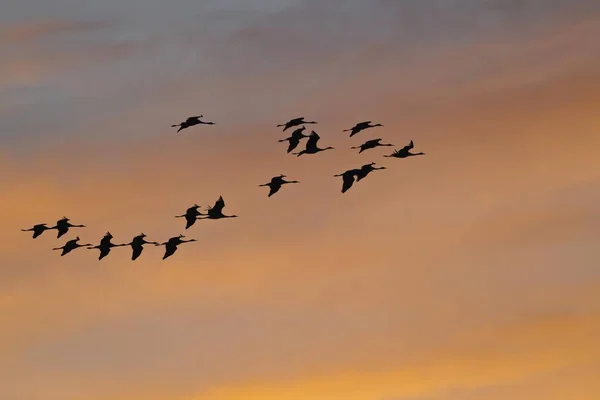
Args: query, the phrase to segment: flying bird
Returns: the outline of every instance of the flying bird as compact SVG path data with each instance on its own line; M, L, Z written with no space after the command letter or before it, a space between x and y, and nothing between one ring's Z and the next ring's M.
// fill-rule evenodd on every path
M185 214L181 215L175 216L175 218L185 218L186 220L186 224L185 229L187 229L191 227L196 221L198 216L205 215L198 211L199 205L195 204L193 206L187 209Z
M64 246L58 248L54 248L51 250L62 250L61 256L64 256L74 250L81 247L87 247L93 245L91 244L79 244L77 243L80 239L78 235L75 239L70 240L66 242Z
M268 183L259 185L259 187L268 186L270 187L270 190L268 196L269 197L276 193L281 189L282 185L286 184L295 183L300 183L297 181L287 181L282 178L285 178L286 176L282 174L280 175L272 178L270 182Z
M280 124L276 126L279 127L284 127L283 131L285 131L290 128L292 127L301 125L306 124L315 124L318 122L312 121L304 121L304 117L300 117L292 119L284 124Z
M313 130L310 135L308 140L306 143L306 148L298 153L291 153L293 154L298 156L298 157L304 154L315 154L322 151L330 149L335 149L331 146L324 148L320 148L316 145L321 137Z
M361 153L366 150L371 149L382 146L393 146L393 144L380 143L382 139L380 138L376 138L378 139L374 139L366 141L366 142L359 146L351 147L351 149L360 149L358 153L360 154Z
M165 246L165 253L162 259L162 261L174 254L177 250L177 246L184 243L195 242L197 239L182 240L185 236L180 234L178 237L174 237L170 238L167 242L154 244L157 246Z
M388 155L384 155L384 157L404 158L412 156L424 155L426 154L422 152L416 153L410 153L410 150L414 147L414 143L411 139L410 143L399 150L395 150L392 154Z
M155 242L149 242L145 240L146 235L142 232L141 234L133 238L131 242L126 244L127 245L131 246L132 250L133 250L132 255L132 260L135 261L141 254L143 250L143 245L146 244L160 245L159 243Z
M26 232L33 232L32 238L34 239L38 237L44 232L47 230L58 229L55 227L49 227L44 223L42 224L37 224L32 227L33 228L27 229L21 229L21 231Z
M352 187L354 183L359 181L367 176L371 171L386 169L386 167L374 167L375 163L372 163L363 165L360 169L352 169L348 170L341 174L334 175L334 177L342 177L343 183L341 192L344 193Z
M218 200L215 202L214 206L207 208L207 212L204 217L198 217L198 219L214 219L231 218L235 218L239 216L235 215L225 215L221 212L225 206L225 203L221 195Z
M357 182L364 178L370 173L373 171L386 169L386 167L374 167L375 163L376 162L371 162L371 163L363 165L359 170L359 171L356 175L356 180Z
M336 177L342 177L343 183L341 192L344 193L351 188L355 181L355 177L360 171L360 169L351 169L339 174L333 176Z
M98 259L101 260L108 255L113 247L120 247L127 246L127 244L114 244L110 241L114 236L108 231L101 240L99 245L91 247L88 247L88 249L96 249L100 250L100 254Z
M279 142L283 142L288 141L289 143L288 150L287 148L287 153L289 153L296 148L299 144L301 139L309 137L309 135L307 135L303 134L303 132L306 128L307 127L303 126L302 127L295 130L291 135L291 136L285 139L279 140Z
M179 132L184 129L200 124L211 125L215 125L215 123L213 122L209 122L201 121L200 118L203 118L203 115L198 115L200 116L195 116L189 117L184 121L179 124L173 125L170 126L173 127L178 127L180 128L176 131Z
M365 121L357 124L353 127L352 128L343 130L345 132L351 131L350 136L351 137L363 130L370 128L383 126L384 125L378 123L378 124L371 125L371 121Z
M69 228L77 227L82 228L80 227L85 227L85 225L74 225L70 223L70 219L66 217L61 218L63 219L58 220L55 226L49 229L57 229L58 233L57 238L59 238L65 234L69 231Z

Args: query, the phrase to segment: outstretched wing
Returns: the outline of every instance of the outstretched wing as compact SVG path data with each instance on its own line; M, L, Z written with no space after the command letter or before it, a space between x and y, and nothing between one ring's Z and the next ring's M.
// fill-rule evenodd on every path
M102 246L101 248L100 246L100 254L99 259L101 259L108 255L109 254L111 249L110 247L106 247Z
M299 118L295 118L289 121L289 124L296 124L304 120L304 117L297 117Z
M299 140L292 137L293 138L289 139L289 145L287 151L287 153L289 153L295 149L299 144L300 142Z
M354 173L352 170L348 171L342 175L343 181L342 189L342 193L344 193L351 188L354 182Z
M401 152L406 152L410 150L414 147L414 144L412 140L411 140L409 144L403 147L400 151Z
M132 246L133 250L132 255L132 260L136 260L141 254L143 250L143 246L141 245L135 245L137 246Z
M59 238L68 232L69 228L70 227L63 225L61 225L57 227L58 235L57 233L57 238Z
M197 219L195 215L191 215L187 214L185 218L186 220L186 225L185 229L187 229L191 227L195 223Z
M278 185L276 185L270 186L270 191L268 195L268 197L270 197L276 193L280 190L281 186L279 183Z
M163 257L163 260L172 255L176 252L177 248L177 245L173 243L167 243L165 246L165 253Z
M314 148L316 147L320 137L317 133L313 131L310 136L306 144L306 148Z
M214 205L211 209L212 210L217 213L223 212L222 211L225 206L225 203L221 195L217 201L216 201Z

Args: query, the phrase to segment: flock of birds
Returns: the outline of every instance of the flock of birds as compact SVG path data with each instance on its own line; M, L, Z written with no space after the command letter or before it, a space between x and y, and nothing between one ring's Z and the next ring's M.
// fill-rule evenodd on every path
M182 243L196 242L195 239L184 240L185 236L181 234L162 243L146 241L146 235L142 233L134 238L128 243L116 244L112 243L113 235L108 231L98 245L88 244L81 244L79 236L66 242L62 247L53 248L53 250L61 250L61 257L78 248L86 248L100 251L99 261L109 254L112 248L130 246L132 250L132 260L136 260L141 254L146 244L165 247L164 260L174 254ZM314 121L305 121L303 117L298 117L276 127L283 127L283 131L297 127L290 136L278 142L289 142L287 152L299 157L305 154L314 154L334 148L330 146L323 148L318 147L320 137L313 129L309 135L304 133L307 124L318 124ZM189 229L198 219L213 219L234 218L238 215L227 215L223 214L225 203L221 195L213 206L207 208L205 213L199 212L200 206L196 204L188 208L184 214L176 216L174 218L185 218L186 222L185 229ZM386 169L386 167L376 167L375 161L358 168L348 170L333 177L342 177L342 193L348 191L354 183L364 179L367 175L376 170ZM69 218L63 217L51 227L44 223L35 225L29 229L21 229L25 232L32 232L34 240L47 230L58 230L57 238L63 237L71 228L82 228L86 226L71 224ZM277 193L285 184L300 183L294 180L286 181L284 174L274 177L267 183L258 186L263 187L269 187L268 198ZM177 132L198 125L215 125L215 123L202 121L203 115L188 117L185 121L170 127L178 127ZM415 143L411 140L409 144L383 157L404 158L423 155L426 153L411 153ZM382 146L393 146L393 144L381 143L381 137L367 141L359 146L351 147L351 149L359 149L359 153ZM372 120L357 123L353 128L342 130L349 133L351 137L366 129L384 126L380 124L371 124ZM292 153L304 138L308 138L304 149L296 153Z

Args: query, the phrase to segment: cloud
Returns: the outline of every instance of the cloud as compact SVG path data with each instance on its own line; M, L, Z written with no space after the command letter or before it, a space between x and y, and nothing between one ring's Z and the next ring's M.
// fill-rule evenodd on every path
M76 20L49 20L47 21L24 22L19 24L8 25L0 28L0 45L16 44L28 41L43 39L62 34L78 34L82 32L92 31L104 29L113 26L109 21L93 20L86 21Z

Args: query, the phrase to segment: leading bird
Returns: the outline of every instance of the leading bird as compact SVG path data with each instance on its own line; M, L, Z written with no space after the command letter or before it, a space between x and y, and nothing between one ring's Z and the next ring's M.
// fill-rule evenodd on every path
M179 124L175 124L170 126L173 127L178 127L180 128L176 131L179 132L184 129L197 125L201 124L210 125L215 125L215 123L213 122L209 122L201 121L200 118L203 118L203 115L198 115L200 116L195 116L189 117L184 121Z
M392 154L388 155L384 155L384 157L405 158L412 156L424 155L426 154L422 152L416 153L411 153L410 151L413 147L414 149L414 144L412 140L411 139L410 143L399 150L395 150Z

